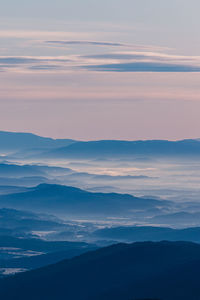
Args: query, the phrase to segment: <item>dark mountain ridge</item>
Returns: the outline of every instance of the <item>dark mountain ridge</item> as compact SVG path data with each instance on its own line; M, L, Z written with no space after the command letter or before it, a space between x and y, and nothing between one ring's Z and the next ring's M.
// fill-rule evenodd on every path
M43 137L30 133L9 132L4 131L0 131L0 151L15 151L24 149L37 148L52 148L63 147L68 145L74 142L73 140L67 139L55 139Z
M159 243L147 242L146 243L124 244L115 245L92 252L87 253L70 260L65 260L57 264L2 280L0 282L1 295L5 300L9 300L14 298L22 300L53 300L62 299L85 300L115 300L148 299L177 300L200 299L200 287L199 283L200 273L200 245L184 242L161 242Z
M175 141L159 140L133 141L103 140L100 141L76 142L66 147L63 147L59 149L56 149L44 154L48 157L67 158L71 158L111 158L124 157L124 158L136 156L180 156L192 156L190 155L200 156L200 140L187 140Z
M4 207L37 211L41 211L51 213L62 213L78 215L89 214L109 215L116 214L120 215L129 213L132 214L134 210L144 210L162 208L167 208L171 203L170 201L166 201L151 199L139 198L128 194L106 193L94 193L85 191L77 188L59 185L42 184L33 188L29 188L29 191L25 192L0 196L0 207Z
M171 156L186 156L190 157L193 156L200 157L200 139L188 139L175 141L163 140L140 140L134 141L112 140L86 141L77 141L69 139L55 139L43 137L30 133L20 133L0 131L0 152L8 151L13 153L19 151L16 155L20 157L26 156L29 157L57 158L57 159L64 158L81 158L85 159L90 158L96 158L100 159L107 158L118 158L116 157L124 158L136 156L142 157L151 156Z
M30 250L34 251L51 253L61 251L66 251L70 249L75 249L86 248L90 247L90 245L86 243L82 242L77 242L57 241L47 241L39 239L33 238L29 239L12 237L10 236L0 236L0 247L20 248L26 250Z
M122 226L120 227L116 227L99 229L93 232L90 236L97 240L99 239L106 240L112 240L120 242L132 242L153 241L157 242L162 240L175 241L186 241L200 243L200 227L194 227L181 229L177 229L165 227L145 226Z
M24 165L7 163L0 163L0 177L4 177L2 178L9 177L13 178L12 177L16 178L17 177L34 176L49 175L47 174L54 175L67 175L73 172L74 171L68 168L57 167L41 165L32 164L28 165Z
M39 214L38 215L31 212L15 210L15 209L2 208L1 210L0 208L0 227L1 229L5 229L12 230L12 235L20 236L23 235L28 234L32 235L32 232L35 231L64 230L67 230L67 227L62 221L51 216Z

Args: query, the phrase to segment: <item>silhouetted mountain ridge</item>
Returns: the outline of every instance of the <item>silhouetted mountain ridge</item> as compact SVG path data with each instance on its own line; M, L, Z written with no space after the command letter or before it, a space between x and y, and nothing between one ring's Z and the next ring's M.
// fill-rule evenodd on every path
M120 242L129 242L152 241L160 241L164 240L173 241L187 241L200 243L200 227L195 227L180 229L169 228L165 227L145 226L122 226L120 227L116 227L99 229L93 232L90 236L96 239L109 240L114 240Z
M14 297L21 300L54 300L61 299L86 300L114 300L147 299L178 300L200 299L200 287L199 283L200 273L200 245L184 242L162 242L158 243L148 242L125 245L127 244L121 244L115 245L92 252L89 252L78 257L27 273L17 275L0 281L1 296L6 300L10 300Z
M26 192L6 195L0 195L0 207L4 207L46 212L51 213L62 213L79 215L95 214L101 214L105 215L133 213L134 210L144 210L161 208L165 208L171 205L171 201L166 201L151 199L139 198L128 194L106 193L94 193L85 191L77 188L59 185L40 184L40 185L30 189Z
M20 248L26 250L31 250L35 251L51 253L61 251L66 251L70 249L75 249L86 248L90 246L89 244L82 242L77 242L57 241L47 241L35 238L27 239L23 238L19 238L8 236L0 236L0 247Z
M122 157L126 158L132 156L156 156L154 155L163 156L179 156L177 155L189 156L193 155L198 156L200 155L200 144L199 140L186 140L176 141L158 140L130 141L108 140L102 141L76 142L66 147L64 147L57 149L45 154L48 156L58 158L62 157L83 158L106 158Z
M12 132L0 131L0 150L15 151L24 149L37 148L49 148L63 147L68 145L74 142L73 140L67 139L55 139L43 137L30 133Z
M51 166L35 165L20 165L8 163L7 164L3 163L0 163L0 177L2 177L7 178L5 177L18 178L28 176L46 176L50 173L52 175L56 174L67 175L73 172L71 169L67 168L55 167Z
M32 234L33 231L37 231L60 230L58 229L63 230L67 229L67 227L61 220L57 219L54 217L46 215L38 215L31 212L30 212L21 211L13 209L3 208L1 209L0 210L0 227L4 229L8 229L13 231L13 234L20 236L20 235L29 234L27 233Z

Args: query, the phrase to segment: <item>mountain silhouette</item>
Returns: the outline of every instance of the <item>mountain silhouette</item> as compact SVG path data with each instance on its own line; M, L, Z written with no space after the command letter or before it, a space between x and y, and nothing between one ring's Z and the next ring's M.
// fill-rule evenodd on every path
M176 141L158 140L136 141L125 141L109 140L101 141L76 142L66 147L62 147L59 149L54 149L44 155L48 157L61 158L99 158L99 159L106 158L126 158L136 156L162 156L193 156L191 155L200 156L200 140L186 140Z
M17 299L24 300L53 300L62 299L85 300L116 300L149 299L176 300L200 299L200 245L186 242L163 242L156 243L150 242L130 244L121 244L115 245L84 254L78 257L63 261L56 264L26 273L16 275L6 279L0 280L1 297L5 300Z
M68 139L55 139L42 137L31 133L24 133L0 131L0 139L1 151L4 150L9 151L13 151L25 149L36 148L46 148L48 149L67 146L75 141Z
M6 195L0 195L0 207L4 207L27 210L40 211L51 213L63 213L75 215L85 215L93 213L99 215L111 215L115 214L122 215L127 213L132 214L134 210L144 210L153 209L157 210L157 207L164 208L172 204L170 201L166 201L151 199L139 198L128 194L106 193L94 193L85 191L77 188L59 185L42 184L31 189L25 192Z
M91 233L91 237L96 240L110 241L114 240L120 242L129 242L152 241L160 241L164 240L173 241L185 241L196 242L200 243L200 227L195 227L180 229L169 228L165 227L141 226L120 226L122 227L105 228L97 230Z

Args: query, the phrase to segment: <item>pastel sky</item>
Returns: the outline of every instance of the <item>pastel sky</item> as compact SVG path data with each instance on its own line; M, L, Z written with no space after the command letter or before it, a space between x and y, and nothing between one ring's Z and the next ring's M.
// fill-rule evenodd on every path
M40 135L61 138L69 138L85 140L108 139L170 139L199 138L200 118L200 37L199 33L200 23L200 0L100 0L5 0L0 1L0 130L32 132Z

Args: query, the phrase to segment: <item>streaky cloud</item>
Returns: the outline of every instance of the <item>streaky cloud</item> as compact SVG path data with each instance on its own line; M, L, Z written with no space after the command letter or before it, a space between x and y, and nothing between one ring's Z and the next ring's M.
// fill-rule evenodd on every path
M13 65L34 63L51 62L66 62L71 60L67 59L52 57L33 57L0 57L0 65L3 64Z
M57 65L34 65L32 66L31 67L30 65L29 70L61 70L62 68L61 66Z
M198 56L185 56L169 54L165 53L147 51L143 51L143 49L140 49L140 51L120 52L112 52L100 54L96 54L84 55L80 57L84 59L101 60L99 61L106 60L121 60L121 61L125 60L129 60L130 62L141 61L146 62L148 59L148 62L166 62L176 64L174 63L181 64L185 64L185 63L189 64L193 64L200 63L200 57Z
M85 40L81 41L76 40L72 41L74 40L69 41L71 40L67 41L46 41L47 44L64 45L80 45L89 46L87 45L96 46L110 46L119 47L128 46L122 43L112 42L107 42L91 41L83 41Z
M172 64L153 62L132 62L128 63L115 63L111 64L93 65L84 66L81 68L94 71L115 72L200 72L200 67L198 66L179 64Z

